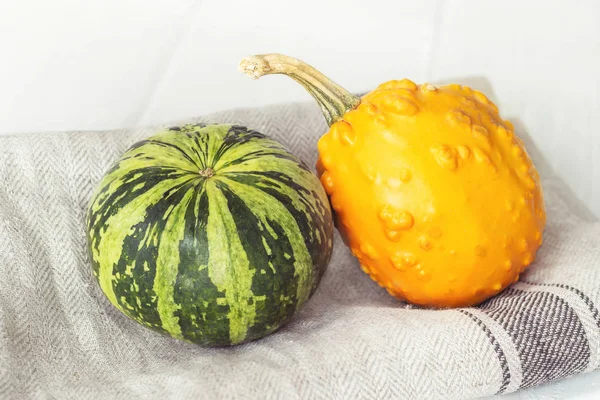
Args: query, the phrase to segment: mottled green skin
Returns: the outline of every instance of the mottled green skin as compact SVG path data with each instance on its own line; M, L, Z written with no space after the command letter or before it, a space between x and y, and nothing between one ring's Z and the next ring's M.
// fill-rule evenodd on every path
M243 343L266 336L284 325L314 293L331 258L333 237L332 217L326 194L317 178L306 165L277 142L259 133L240 126L222 125L188 125L178 128L172 128L133 145L112 167L103 178L93 197L88 214L88 241L94 274L107 298L127 316L150 328L176 338L206 346L219 346ZM215 174L206 178L201 173L210 167Z

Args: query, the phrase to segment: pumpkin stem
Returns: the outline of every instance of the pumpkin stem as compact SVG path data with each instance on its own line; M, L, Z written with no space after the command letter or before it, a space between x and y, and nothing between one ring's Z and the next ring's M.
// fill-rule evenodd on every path
M357 107L360 102L360 98L352 94L331 80L311 66L297 59L277 53L263 54L246 57L242 60L239 66L240 70L253 79L257 79L264 75L275 74L283 74L287 75L298 82L313 96L320 106L327 122L330 126L334 123L342 118L345 113Z
M211 167L204 169L205 170L200 170L199 173L202 176L206 178L209 178L213 176L214 175L214 171Z

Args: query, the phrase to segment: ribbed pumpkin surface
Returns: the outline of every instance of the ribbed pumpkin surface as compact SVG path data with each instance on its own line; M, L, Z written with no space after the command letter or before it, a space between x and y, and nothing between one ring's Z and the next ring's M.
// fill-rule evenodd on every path
M333 229L331 214L326 194L317 178L304 163L278 143L262 134L240 126L222 125L188 125L165 131L133 145L105 175L92 199L88 216L88 238L94 273L102 289L112 304L128 316L147 327L180 339L210 346L236 344L260 338L282 327L315 291L331 257Z

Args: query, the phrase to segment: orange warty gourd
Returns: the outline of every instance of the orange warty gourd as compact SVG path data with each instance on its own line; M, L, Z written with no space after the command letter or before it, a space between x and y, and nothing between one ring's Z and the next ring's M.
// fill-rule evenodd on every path
M278 53L246 57L239 67L250 76L256 78L268 74L286 74L302 84L321 106L330 128L318 141L319 158L317 169L336 216L336 227L365 272L393 296L418 305L443 308L475 305L495 295L517 280L522 272L533 262L542 243L546 217L543 195L538 173L510 122L501 118L497 108L485 95L468 87L454 84L437 87L427 83L418 85L407 79L387 81L359 99L308 65L296 59Z

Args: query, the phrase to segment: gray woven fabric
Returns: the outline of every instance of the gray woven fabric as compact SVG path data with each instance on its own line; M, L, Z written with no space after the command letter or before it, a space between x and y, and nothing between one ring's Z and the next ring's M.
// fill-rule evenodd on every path
M130 145L161 127L132 130L21 135L0 138L0 398L7 399L150 399L260 399L337 399L466 398L511 392L600 367L600 224L586 221L561 184L548 170L541 170L548 208L548 225L539 258L521 281L480 307L445 311L422 310L397 302L364 275L338 236L333 260L316 295L288 326L265 339L235 348L204 349L154 333L126 318L109 304L93 278L85 247L84 214L92 191L109 165ZM317 107L310 104L292 104L254 110L236 110L198 119L207 122L227 122L248 125L280 140L310 165L314 165L316 140L326 129Z

